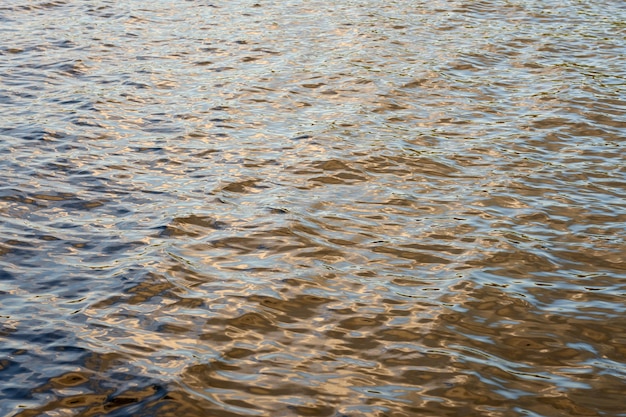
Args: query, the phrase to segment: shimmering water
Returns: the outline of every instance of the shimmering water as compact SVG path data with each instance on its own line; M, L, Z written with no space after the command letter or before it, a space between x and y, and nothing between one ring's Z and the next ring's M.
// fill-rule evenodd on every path
M626 163L626 5L621 0L343 1L67 0L2 0L0 8L0 415L5 416L586 416L626 416Z

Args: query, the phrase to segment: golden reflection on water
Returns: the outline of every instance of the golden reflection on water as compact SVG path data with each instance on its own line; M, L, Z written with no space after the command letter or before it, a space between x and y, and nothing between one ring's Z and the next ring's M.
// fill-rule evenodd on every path
M622 416L626 369L625 285L623 123L623 9L617 2L579 3L546 1L448 2L306 2L209 4L204 2L54 2L25 4L12 0L0 7L0 21L13 32L0 52L0 101L3 111L0 133L4 181L0 186L0 414L10 416L419 416Z

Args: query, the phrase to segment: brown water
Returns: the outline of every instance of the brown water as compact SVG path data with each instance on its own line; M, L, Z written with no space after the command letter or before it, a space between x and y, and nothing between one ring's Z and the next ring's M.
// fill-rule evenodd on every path
M0 14L0 416L389 416L626 416L626 166L624 158L626 120L626 4L617 0L380 1L235 1L225 2L157 0L2 0Z

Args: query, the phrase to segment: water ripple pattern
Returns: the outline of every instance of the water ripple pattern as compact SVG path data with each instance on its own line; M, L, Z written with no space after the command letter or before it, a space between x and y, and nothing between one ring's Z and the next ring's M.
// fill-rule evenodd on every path
M331 417L490 416L495 417L626 416L626 161L626 6L621 0L457 0L221 1L193 0L2 0L0 10L0 415L12 417L53 416L326 416Z

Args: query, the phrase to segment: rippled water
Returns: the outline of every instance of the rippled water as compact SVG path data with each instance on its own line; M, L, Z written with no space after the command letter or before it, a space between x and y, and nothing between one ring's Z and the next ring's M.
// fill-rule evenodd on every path
M0 416L626 416L626 166L624 158L626 99L626 5L620 0L379 1L323 1L88 0L2 0L0 10Z

